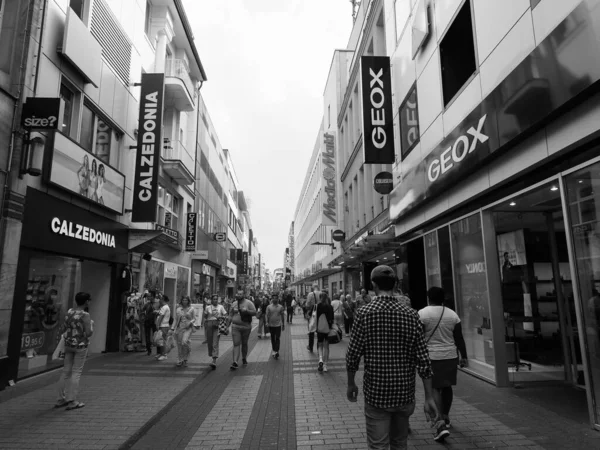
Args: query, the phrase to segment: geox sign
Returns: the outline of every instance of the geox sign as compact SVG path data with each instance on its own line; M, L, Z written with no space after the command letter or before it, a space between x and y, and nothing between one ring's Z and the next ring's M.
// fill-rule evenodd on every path
M162 144L162 120L164 89L164 74L158 73L142 74L137 145L137 151L135 169L135 176L132 205L132 222L154 222L156 217L158 188L159 162Z
M395 160L393 121L390 66L390 57L374 56L361 56L361 63L363 118L364 163L369 164L393 164Z
M323 221L324 225L337 225L337 204L336 181L335 158L335 144L334 135L325 132L324 137L325 152L324 150L322 154L323 174L324 181L323 194Z

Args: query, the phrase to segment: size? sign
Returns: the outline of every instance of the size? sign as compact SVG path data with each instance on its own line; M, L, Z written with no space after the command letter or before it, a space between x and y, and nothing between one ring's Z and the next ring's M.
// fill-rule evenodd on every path
M60 98L27 98L26 102L24 103L21 118L23 128L29 129L50 130L56 130L58 127L58 122L60 107Z

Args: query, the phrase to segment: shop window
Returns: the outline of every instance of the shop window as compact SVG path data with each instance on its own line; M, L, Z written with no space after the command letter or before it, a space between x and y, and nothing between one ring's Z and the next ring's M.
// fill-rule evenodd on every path
M465 2L439 45L440 51L442 78L442 82L444 105L447 106L476 71L477 67L471 14L470 1Z
M442 287L441 276L438 241L437 232L435 231L428 234L424 237L425 247L426 271L427 281L427 288L436 287Z
M171 229L178 230L179 225L180 207L180 199L167 191L163 186L159 186L158 193L157 218L157 223Z
M457 310L462 322L462 329L466 342L467 352L470 362L469 369L489 379L495 380L493 344L486 274L486 267L484 255L481 219L479 213L457 222L450 226L455 280Z
M80 140L81 146L96 156L106 164L110 164L110 156L111 144L115 133L112 128L108 125L104 119L98 116L94 111L84 104L82 111L82 118Z
M73 305L75 295L78 291L81 283L81 262L75 259L41 254L37 254L31 257L29 265L29 275L25 295L25 307L23 331L21 339L21 352L19 364L18 378L32 375L63 364L62 360L53 360L52 355L60 339L60 325L64 320L66 313Z
M59 96L60 98L60 110L59 129L63 134L72 138L76 138L77 130L76 122L77 118L77 104L80 96L78 92L69 85L63 81L61 84Z
M152 6L149 0L146 1L145 22L144 28L145 34L149 37L150 37L151 19L151 8Z
M418 115L417 90L416 82L399 108L399 122L401 150L401 160L405 159L420 140L419 122Z
M87 0L70 0L70 2L69 6L82 21L84 20L84 13L85 1Z

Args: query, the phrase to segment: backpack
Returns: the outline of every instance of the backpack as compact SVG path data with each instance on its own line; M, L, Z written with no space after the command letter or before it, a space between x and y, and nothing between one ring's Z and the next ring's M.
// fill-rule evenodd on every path
M319 317L317 323L317 332L322 333L329 333L330 329L329 324L327 320L327 315L323 313Z

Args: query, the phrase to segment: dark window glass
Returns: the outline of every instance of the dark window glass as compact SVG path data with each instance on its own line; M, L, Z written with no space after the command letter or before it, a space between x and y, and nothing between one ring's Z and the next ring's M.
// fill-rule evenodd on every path
M83 16L84 10L85 0L70 0L70 7L81 20L83 20Z
M470 5L468 0L461 9L439 45L440 51L444 105L448 105L476 70L476 65L474 41Z
M95 115L88 107L84 105L82 113L82 121L80 139L80 143L82 147L91 152L92 152L94 127Z
M71 124L73 115L74 101L74 93L67 87L63 84L61 84L60 93L61 106L62 114L62 120L60 123L60 131L67 136L71 136Z

